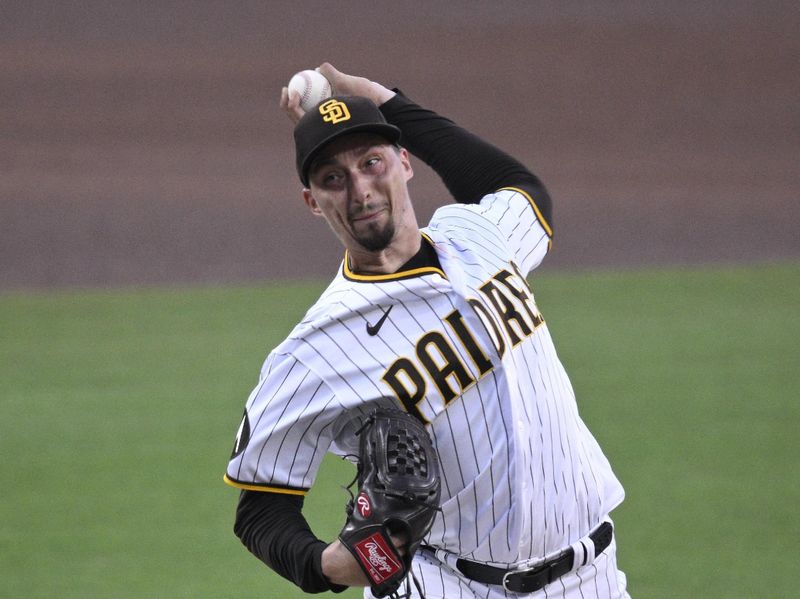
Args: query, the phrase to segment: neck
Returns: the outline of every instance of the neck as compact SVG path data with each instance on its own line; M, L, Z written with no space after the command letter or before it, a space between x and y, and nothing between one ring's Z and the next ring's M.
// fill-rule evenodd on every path
M348 265L351 271L360 274L391 274L395 272L419 251L422 238L417 229L413 236L404 241L397 237L385 250L375 252L366 250L362 248L350 248L347 253Z

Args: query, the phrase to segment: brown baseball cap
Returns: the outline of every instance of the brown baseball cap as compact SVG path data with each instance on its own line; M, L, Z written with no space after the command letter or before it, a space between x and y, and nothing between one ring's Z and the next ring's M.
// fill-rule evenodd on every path
M310 168L314 159L325 146L343 135L366 132L378 134L394 144L398 143L401 135L400 129L388 123L376 104L367 98L356 96L334 96L320 102L300 119L294 128L294 137L296 148L296 166L301 182L308 187Z

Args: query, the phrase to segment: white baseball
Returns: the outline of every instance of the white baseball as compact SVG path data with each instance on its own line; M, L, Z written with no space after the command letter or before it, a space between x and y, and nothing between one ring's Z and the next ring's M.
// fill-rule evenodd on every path
M331 96L332 92L331 84L323 75L316 71L311 69L298 72L291 79L288 84L288 89L290 92L295 91L300 95L300 106L304 111L308 111L321 101Z

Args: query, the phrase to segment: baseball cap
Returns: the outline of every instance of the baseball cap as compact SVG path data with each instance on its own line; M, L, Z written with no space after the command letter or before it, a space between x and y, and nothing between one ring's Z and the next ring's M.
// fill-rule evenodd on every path
M344 135L364 132L377 134L387 139L390 143L398 143L401 133L399 128L388 123L376 104L367 98L356 96L334 96L320 102L300 119L293 130L296 149L296 166L301 182L308 187L308 175L312 162L322 149L334 140Z

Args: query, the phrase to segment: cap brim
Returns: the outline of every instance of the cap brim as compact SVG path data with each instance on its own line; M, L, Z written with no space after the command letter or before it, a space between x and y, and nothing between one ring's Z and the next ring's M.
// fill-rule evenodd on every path
M335 140L346 135L358 133L374 133L381 136L394 145L399 142L401 135L400 129L393 125L386 123L365 123L336 131L322 140L308 152L302 164L302 181L307 187L309 182L309 171L314 161L323 148Z

